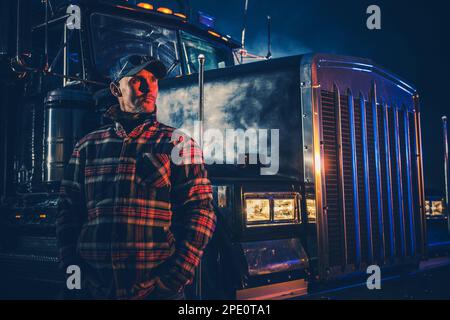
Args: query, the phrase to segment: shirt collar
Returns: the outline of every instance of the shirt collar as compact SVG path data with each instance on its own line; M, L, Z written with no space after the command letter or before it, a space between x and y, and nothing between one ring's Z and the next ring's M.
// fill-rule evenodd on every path
M120 106L118 105L113 105L107 109L103 116L119 123L121 119L126 119L130 120L134 119L145 118L144 122L156 122L157 120L156 113L157 115L157 109L156 105L155 108L154 112L150 113L135 113L137 114L123 112L120 108Z
M127 135L120 122L124 119L130 120L134 119L138 119L142 117L143 120L141 124L132 131L129 135L131 137L135 137L139 136L146 127L150 125L157 125L157 116L156 118L157 110L155 105L155 111L151 113L142 113L138 114L126 113L120 110L120 105L113 105L107 109L103 116L115 122L115 128L116 133L120 136L126 137Z

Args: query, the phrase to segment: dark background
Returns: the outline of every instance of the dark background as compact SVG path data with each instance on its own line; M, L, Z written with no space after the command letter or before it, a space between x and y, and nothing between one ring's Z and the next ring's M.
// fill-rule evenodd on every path
M252 53L263 55L267 54L267 34L266 15L272 16L272 52L274 58L310 52L323 52L370 58L378 64L390 70L417 88L420 97L422 110L423 156L425 175L425 185L430 194L443 196L444 184L443 155L443 144L441 122L441 115L450 116L450 63L449 59L450 19L450 4L443 0L412 1L400 0L272 0L249 0L248 22L246 48ZM216 18L216 29L223 34L228 34L240 42L245 0L190 0L193 11L199 10L209 13ZM381 8L381 30L369 30L366 26L367 15L366 8L374 3ZM0 12L0 37L4 39L6 30L3 26L10 17L7 12ZM177 1L161 0L147 0L156 6L166 5L172 8ZM42 4L37 0L32 0L33 10L42 9Z
M272 16L272 51L274 58L289 55L311 52L323 52L365 57L392 71L416 87L420 96L422 109L423 156L425 175L425 186L432 194L443 195L444 186L443 155L443 144L441 124L441 116L445 114L450 117L450 64L449 60L450 18L450 7L446 1L421 1L387 0L380 1L350 0L337 1L327 0L277 0L249 0L248 23L246 38L246 48L253 53L265 55L267 50L267 35L266 15ZM192 9L202 10L217 18L216 29L240 41L243 19L244 0L213 1L209 0L191 0ZM366 26L366 8L373 3L381 7L381 30L369 30Z

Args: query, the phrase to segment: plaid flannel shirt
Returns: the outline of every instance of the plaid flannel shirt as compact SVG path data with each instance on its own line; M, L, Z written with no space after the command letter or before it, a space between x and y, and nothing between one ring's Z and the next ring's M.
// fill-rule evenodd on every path
M153 115L127 135L119 123L115 122L87 135L77 143L65 171L65 177L61 184L57 225L57 236L62 268L75 263L81 266L82 274L92 291L101 296L125 299L145 297L155 286L154 276L158 276L165 285L176 292L193 281L195 267L199 264L203 251L214 231L216 219L212 206L212 189L204 167L201 149L192 139L184 140L187 144L191 160L198 160L177 165L171 159L171 149L183 139L172 141L173 128L159 123ZM113 119L118 106L109 108L107 114Z

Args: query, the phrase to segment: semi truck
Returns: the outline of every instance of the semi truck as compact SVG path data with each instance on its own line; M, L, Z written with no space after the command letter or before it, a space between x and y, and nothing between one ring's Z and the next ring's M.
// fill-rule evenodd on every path
M369 59L331 54L311 53L241 64L242 44L214 28L213 17L202 12L196 13L182 0L171 7L158 7L155 3L134 1L36 1L31 5L18 0L2 4L5 15L2 37L1 173L0 258L1 294L8 298L21 297L55 298L66 274L58 269L55 227L59 183L75 143L88 132L105 123L100 114L115 101L108 93L108 70L118 58L128 54L150 54L164 62L169 70L167 78L159 82L158 121L179 128L193 128L201 112L203 129L225 134L229 128L245 133L234 137L233 145L244 142L231 162L225 163L204 156L214 193L214 205L218 220L217 230L206 250L190 292L190 297L202 299L278 299L301 296L313 291L314 285L365 273L368 266L377 265L383 268L415 268L427 255L419 95L411 84ZM250 145L259 143L247 130L276 130L267 142L269 147L276 143L279 150L277 170L271 174L260 174L268 162L252 153ZM200 53L205 57L203 84L199 89ZM199 98L204 100L204 110L200 110ZM79 29L73 18L80 18Z

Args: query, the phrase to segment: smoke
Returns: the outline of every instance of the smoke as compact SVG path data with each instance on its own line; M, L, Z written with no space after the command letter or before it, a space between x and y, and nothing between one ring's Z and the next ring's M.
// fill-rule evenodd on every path
M243 77L228 81L218 81L205 83L205 93L204 130L214 129L218 129L224 133L225 129L240 129L244 130L261 128L260 115L270 112L270 110L265 110L265 106L262 100L254 93L259 92L266 92L266 95L273 91L274 85L272 81L264 81L263 79L255 77ZM189 133L194 133L194 123L199 120L199 108L198 104L199 98L198 88L195 84L190 86L182 88L173 88L166 91L162 91L158 99L158 117L159 121L168 125L185 130ZM257 149L257 140L248 139L248 149L253 150ZM232 158L233 154L225 154L226 159ZM241 108L245 108L249 112L242 112ZM233 152L233 150L227 150L227 152Z
M291 38L279 33L272 33L271 48L272 58L279 58L287 56L297 55L312 52L313 50L299 41ZM267 35L260 34L256 37L251 37L250 41L246 45L247 50L251 53L261 56L266 56L268 51L267 39Z
M275 77L269 81L261 77L249 76L243 76L230 81L222 80L205 83L205 129L210 128L240 128L245 130L252 128L256 129L260 127L260 115L271 111L267 108L263 101L274 91L274 83L282 80ZM171 88L167 90L162 90L158 98L158 117L160 121L167 124L178 128L182 127L188 129L192 129L194 121L199 120L198 115L199 109L198 104L199 98L197 85L180 88ZM237 110L245 106L248 112L242 112L242 110ZM262 97L255 94L262 94Z
M238 138L232 141L234 148L223 147L224 154L211 155L215 160L226 159L233 159L238 162L243 153L242 146L243 140L245 140L245 153L250 155L257 149L260 162L268 161L277 162L279 137L272 134L280 128L286 137L289 132L289 122L296 118L289 114L288 106L293 104L289 102L289 91L292 87L292 74L287 75L285 71L271 71L264 74L241 75L206 81L205 86L205 118L203 125L205 131L212 130L220 131L223 137L227 137L231 129L249 132L253 130L258 134L259 139ZM162 88L158 100L158 118L160 122L184 130L197 141L194 126L199 119L198 113L199 109L198 103L199 99L198 88L195 83L189 86L169 88ZM261 154L261 146L260 135L265 132L270 134L265 136L264 149L270 150L270 154Z

